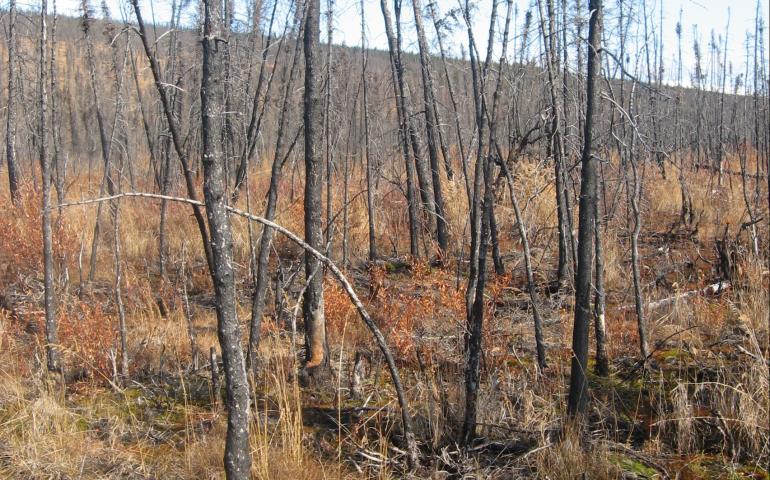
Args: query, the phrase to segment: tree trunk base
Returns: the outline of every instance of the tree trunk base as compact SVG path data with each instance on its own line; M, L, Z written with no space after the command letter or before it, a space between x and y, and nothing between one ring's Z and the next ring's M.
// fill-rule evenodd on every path
M333 383L333 370L327 361L319 365L311 367L303 366L298 373L298 378L301 388L317 389L326 388Z

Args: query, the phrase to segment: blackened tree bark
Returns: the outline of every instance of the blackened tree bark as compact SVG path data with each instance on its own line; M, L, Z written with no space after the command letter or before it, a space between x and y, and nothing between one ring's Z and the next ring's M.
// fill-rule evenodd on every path
M407 188L406 192L408 207L410 242L410 252L413 258L419 258L419 218L417 196L415 189L415 169L410 157L408 136L409 132L406 110L404 106L404 98L402 94L400 57L394 32L392 16L386 0L380 0L381 10L383 14L386 35L388 42L391 72L398 117L402 153L405 164Z
M268 54L274 38L273 29L278 2L274 2L270 17L267 35L263 39L264 44L261 55L261 62L255 91L252 102L250 119L236 175L235 185L233 191L232 198L233 204L237 201L240 191L246 178L248 165L254 154L260 129L266 108L269 102L272 82L274 77L275 69L279 62L274 62L269 75L267 76ZM286 33L285 28L277 51L280 52ZM253 7L257 16L261 4L258 0ZM257 22L253 26L255 37L259 27ZM264 82L266 83L264 99L262 94ZM298 30L300 25L296 25L294 31ZM285 27L290 24L287 20ZM301 8L298 4L297 9Z
M423 23L421 0L412 0L416 31L417 31L423 90L423 110L426 123L428 152L430 164L436 220L436 236L441 253L447 252L448 244L448 235L441 177L439 169L439 151L440 143L435 95L432 74L430 67L430 54ZM446 171L451 173L451 168Z
M459 151L462 161L464 178L466 190L466 194L470 203L471 199L469 179L467 172L466 157L465 149L460 122L460 117L458 104L455 95L451 78L448 69L445 50L443 42L442 23L439 19L437 13L435 3L431 1L427 4L430 11L433 24L437 34L437 41L442 62L443 71L446 78L446 84L453 110ZM449 175L451 163L447 157L444 158L448 169L448 178L453 178Z
M11 198L14 205L18 205L19 201L19 188L20 174L18 165L16 159L16 150L15 146L16 134L16 79L17 75L16 28L17 17L16 0L10 0L9 7L9 27L8 50L8 95L7 112L6 135L6 158L8 167L9 187Z
M587 405L588 395L586 378L588 353L588 341L591 313L590 305L593 262L596 207L597 162L593 154L593 139L594 111L597 95L597 78L600 74L600 64L602 17L602 0L589 0L590 19L589 24L589 37L586 88L587 94L583 149L582 154L581 188L579 205L578 260L575 287L575 312L572 344L573 354L571 364L570 384L568 402L568 412L573 416L583 413Z
M278 202L278 190L283 174L283 165L289 153L283 154L286 149L286 126L289 119L291 96L294 86L302 42L296 42L290 68L284 88L282 107L280 115L273 161L264 217L271 221L275 218ZM248 367L252 372L256 369L258 356L262 319L266 297L268 281L269 260L274 232L272 228L265 226L262 231L258 256L256 261L255 282L255 288L252 298L252 309L247 360ZM304 17L300 15L297 19L297 23L295 30L301 33L303 28L301 22ZM244 177L248 180L247 172Z
M321 83L322 65L320 57L320 0L308 0L306 6L305 30L303 35L305 66L304 113L303 117L305 150L304 155L305 170L304 213L305 239L308 244L319 251L324 250L322 227L322 216L323 212L321 200L323 161L322 157L323 141L323 107L321 97ZM308 381L322 380L329 373L329 360L325 321L323 291L323 272L315 272L319 267L319 261L313 256L306 252L305 257L305 274L310 280L304 295L303 312L306 340L306 360L303 373Z
M426 215L422 217L424 229L432 234L433 226L436 221L436 214L432 180L429 163L423 156L423 143L417 128L411 102L411 93L406 74L404 58L402 49L403 41L403 33L401 19L401 12L402 4L401 0L395 0L394 4L395 28L395 50L399 93L401 100L405 126L414 159L415 169L420 198Z
M108 135L101 106L100 96L97 86L96 62L91 34L91 26L93 14L88 0L83 0L81 4L82 10L82 26L86 47L86 54L91 90L97 122L104 171L99 193L101 197L106 190L110 195L114 195L114 183L110 174L111 154L113 135ZM93 281L96 269L98 248L101 229L101 203L97 208L96 219L92 241L88 281Z
M602 183L597 185L597 192L595 228L595 268L596 272L594 304L594 326L596 346L595 367L596 374L605 377L609 375L609 362L606 343L606 324L605 320L606 300L604 276L604 266L602 234L602 226L606 225L601 207L601 203L598 199L604 187L604 178L602 178Z
M509 0L506 3L506 12L504 25L504 31L502 41L502 50L498 67L498 72L492 102L492 106L489 115L489 144L491 149L493 145L497 146L497 111L500 99L500 95L506 61L508 37L509 36L512 7L512 2ZM490 218L490 230L493 262L496 275L502 275L505 273L505 266L501 255L498 222L497 224L494 202L488 207L491 209ZM500 165L504 164L501 150L496 148L495 153L500 159Z
M52 229L50 204L51 198L51 163L48 151L48 109L47 74L48 70L47 51L47 0L42 0L40 20L39 57L39 131L39 156L42 180L42 226L44 269L44 299L47 367L49 371L59 371L61 367L60 362L58 345L58 334L54 286Z
M138 0L130 0L132 6L136 16L139 35L153 75L154 82L160 98L164 115L167 121L173 144L182 168L188 197L192 199L198 198L192 173L188 160L188 156L184 146L178 123L173 113L172 104L167 93L165 85L161 77L160 67L149 40L141 11L138 4ZM193 205L193 211L203 244L209 270L213 272L213 258L211 248L208 239L208 234L203 213L199 206Z
M182 49L177 46L178 32L177 26L179 6L172 4L172 9L167 59L165 63L166 70L163 75L171 82L176 82L177 87L182 88L181 79L175 80L178 63L178 51ZM168 221L168 201L162 201L161 205L158 231L159 267L159 274L161 278L165 278L168 253ZM171 165L171 142L167 134L161 142L163 162L161 166L160 183L161 193L167 195L171 187L172 176ZM177 119L180 117L181 103L180 95L177 89L171 91L171 103Z
M513 185L513 179L505 163L502 161L502 166L507 182L518 229L523 248L526 275L527 279L527 286L532 306L538 367L541 371L547 368L547 359L545 345L542 330L542 319L540 313L539 303L532 265L532 259L526 226L523 217L515 192Z
M333 63L332 54L333 30L333 0L326 0L327 10L326 14L327 22L326 55L326 65L323 83L324 87L324 115L323 113L324 126L323 135L325 151L326 201L326 215L325 238L326 243L331 246L333 234L333 226L334 220L332 211L333 195L332 179L333 169L333 147L331 137L331 123L332 98L331 94L334 80L332 76ZM347 177L345 177L344 181L347 186ZM346 240L343 236L343 246ZM343 268L345 268L344 261Z
M122 264L120 234L120 207L119 200L115 200L112 207L113 215L113 244L114 266L114 276L115 274L114 287L115 299L118 310L118 331L120 343L120 381L124 386L129 376L129 361L127 345L127 336L126 317L122 291Z
M485 82L486 64L483 73L480 65L470 17L470 5L466 0L463 11L463 16L466 24L468 37L473 90L475 119L478 139L472 192L469 213L471 237L469 274L465 296L466 310L469 318L475 296L475 292L479 275L478 271L481 237L481 232L483 167L487 153L485 147L487 121L484 84ZM493 1L493 5L489 31L493 33L496 20L496 10L497 2ZM490 33L490 42L494 40L494 35ZM491 45L489 50L491 55Z
M571 243L570 213L567 202L567 191L564 158L564 146L559 118L560 113L559 98L557 94L557 89L559 62L556 50L555 17L553 0L547 0L547 17L544 15L542 1L537 2L540 18L540 26L545 48L551 111L550 121L546 125L549 138L547 145L547 153L554 158L555 174L555 184L559 240L558 247L557 283L560 287L568 281L568 261L571 250Z
M471 228L471 262L466 297L467 326L465 336L465 409L460 441L462 445L467 445L476 437L477 404L480 379L481 346L485 304L484 292L486 279L486 263L493 200L492 167L484 142L486 131L486 107L484 99L484 85L493 47L497 2L493 0L488 41L487 58L483 70L480 66L471 23L469 2L466 0L463 7L463 16L467 27L473 84L473 90L476 122L478 131L478 145L475 169L473 197L470 214Z
M214 286L218 325L218 336L221 348L226 381L228 421L224 460L227 479L250 479L251 459L249 445L249 392L242 348L239 322L236 314L232 235L226 200L226 183L222 145L222 129L224 110L223 51L221 47L222 37L222 6L219 1L204 0L203 65L201 88L202 139L203 146L202 159L204 171L204 194L209 225L213 266L211 273Z
M641 217L640 204L642 193L641 179L638 172L637 161L638 156L635 151L636 135L635 129L630 149L630 158L625 170L626 189L633 219L633 230L631 236L631 257L635 304L635 310L637 317L637 326L640 348L640 361L643 365L649 358L649 351L647 335L646 317L644 311L644 304L641 280L641 272L639 256L639 237L641 230ZM628 174L629 165L633 174L630 180ZM630 113L633 114L633 103Z
M61 147L60 110L56 91L59 84L57 60L57 44L56 37L58 16L57 13L56 1L52 0L52 7L51 47L50 70L51 104L51 119L53 148L52 168L54 171L54 187L57 193L57 203L64 203L65 191L66 167L66 161L62 160ZM58 212L56 229L59 228L62 217L61 207ZM64 261L62 257L60 260L62 266Z
M362 66L361 79L363 94L362 110L363 114L364 146L364 153L366 168L367 198L368 231L369 249L369 260L375 260L377 256L376 240L375 235L375 215L374 211L375 193L374 170L370 156L368 93L367 71L368 59L368 55L366 43L366 27L365 18L364 1L361 0L360 4L361 12L361 36L362 40L361 55Z

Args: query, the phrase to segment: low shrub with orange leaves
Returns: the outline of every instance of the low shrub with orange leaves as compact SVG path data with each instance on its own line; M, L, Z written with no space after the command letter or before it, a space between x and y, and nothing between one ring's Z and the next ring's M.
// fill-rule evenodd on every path
M454 332L456 322L464 320L464 289L456 290L452 277L446 271L432 269L427 264L417 263L412 265L410 275L390 273L382 266L374 266L368 270L370 289L367 299L362 298L369 312L378 325L400 362L411 363L415 360L416 337L423 331L439 332L449 327ZM357 314L346 293L335 283L327 283L325 294L325 307L329 334L339 339L344 329L348 338L352 335L358 337L368 335L357 318ZM370 342L363 337L361 343Z

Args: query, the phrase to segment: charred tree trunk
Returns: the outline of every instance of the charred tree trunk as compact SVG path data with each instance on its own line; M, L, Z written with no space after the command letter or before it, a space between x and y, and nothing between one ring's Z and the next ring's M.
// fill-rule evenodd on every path
M502 163L504 172L508 185L517 225L523 248L528 291L533 311L534 328L538 367L541 371L547 368L547 360L542 328L542 319L540 314L539 303L532 265L532 258L526 228L513 185L513 179L505 164L506 163Z
M213 260L211 273L214 286L218 325L218 336L221 348L226 382L228 417L224 462L227 478L233 480L250 479L251 458L249 444L249 391L241 343L240 326L237 318L233 264L233 241L226 200L226 182L222 144L222 130L224 110L224 93L222 35L222 7L219 1L204 0L203 65L201 88L202 141L203 145L202 160L204 171L204 194L210 231L210 245Z
M426 124L428 151L430 164L436 220L436 235L441 255L446 252L448 245L448 235L441 177L439 169L439 151L440 143L436 104L432 73L430 67L430 59L428 45L423 24L421 0L412 0L415 23L417 33L423 89L423 108ZM447 174L451 173L451 169L447 169Z
M431 1L428 5L433 23L437 33L437 40L443 68L446 79L446 84L453 110L459 151L462 161L464 178L466 190L466 194L470 204L471 198L471 193L469 179L466 162L466 151L463 140L459 109L448 68L441 30L441 24L437 15L435 3ZM445 157L447 167L451 166L451 162ZM450 170L448 168L448 178L452 178L449 174Z
M308 0L303 39L305 63L304 116L303 117L305 150L304 154L305 172L304 209L305 241L318 251L324 251L322 227L323 210L321 197L323 164L322 152L323 146L323 107L321 99L321 83L322 65L320 57L320 0ZM306 361L303 369L308 381L323 383L330 369L324 309L323 286L323 271L316 272L320 266L319 261L313 256L306 252L305 257L305 273L309 283L304 295L303 312L306 340Z
M51 34L50 82L51 90L51 117L53 148L53 153L52 166L54 178L54 184L57 194L57 203L62 204L65 200L66 161L62 161L61 150L61 133L60 125L58 96L56 91L59 84L57 60L57 52L56 37L58 17L56 5L56 0L52 1L52 12L53 16ZM59 214L57 218L57 229L60 227L62 216L61 208L59 208ZM66 270L64 259L60 257L60 265Z
M637 156L634 150L634 141L632 141L629 163L632 171L631 185L628 178L628 165L626 169L626 187L633 218L633 230L631 236L631 257L633 282L640 350L640 362L644 364L649 356L646 321L644 310L645 306L643 298L639 254L639 237L641 230L641 217L640 204L642 188L641 184L642 180L639 175L637 163Z
M116 303L118 310L118 322L120 346L120 379L124 386L129 374L129 361L127 343L126 317L122 291L122 265L120 235L120 207L119 200L115 200L112 207L113 213L113 245L115 282L114 289Z
M483 319L484 319L484 293L486 278L486 261L489 242L491 207L494 200L492 184L492 166L484 146L487 126L484 86L493 44L497 2L493 2L492 12L490 20L490 30L487 58L483 70L479 64L477 51L471 23L469 2L466 0L462 12L466 25L469 42L475 111L478 134L478 145L475 169L473 197L470 214L471 228L471 252L469 277L466 294L467 329L465 335L465 409L460 441L464 445L468 445L476 436L477 403L479 386Z
M570 384L568 402L568 412L573 416L583 413L587 405L588 391L586 377L588 365L588 339L591 314L590 307L596 209L597 162L593 154L594 117L600 68L602 17L602 0L589 0L590 19L589 24L588 54L586 88L587 92L583 150L581 160L582 167L580 201L579 205L578 260L576 277L575 310L572 345L573 354L571 364Z
M58 343L58 331L54 285L53 244L50 206L51 202L51 163L48 148L48 100L47 83L48 61L47 48L47 0L42 0L40 20L39 57L39 131L39 157L41 170L42 198L42 226L43 248L44 278L44 299L47 367L49 371L61 371Z
M198 198L193 177L193 172L189 165L188 157L184 148L178 123L173 114L172 105L166 91L166 86L161 77L160 67L152 49L137 0L131 0L131 4L136 15L140 38L152 72L155 85L161 101L162 107L170 132L173 145L181 164L186 186L188 197L192 199ZM203 212L199 206L193 205L193 211L202 240L209 270L213 271L214 266L209 238Z
M594 326L596 346L595 369L596 374L605 377L609 375L609 362L606 343L605 300L604 264L602 234L602 226L606 224L602 212L601 203L598 199L603 189L604 182L602 178L601 186L597 183L597 193L595 227L595 268L596 272L594 304Z
M94 56L93 45L91 34L92 12L88 0L82 0L82 25L86 47L86 55L95 113L97 121L103 165L103 177L99 193L101 197L106 190L110 195L114 195L114 184L110 172L112 136L108 136L101 106L100 97L97 86L96 62ZM93 281L96 269L98 247L101 228L101 203L97 208L92 243L88 280Z
M546 126L549 138L547 149L554 161L555 173L555 183L559 241L558 246L557 284L562 287L569 278L569 261L572 251L572 244L570 212L567 200L567 190L564 160L564 146L559 118L561 111L557 89L559 63L556 49L555 14L552 0L547 0L547 19L544 14L542 6L542 0L538 0L538 7L541 20L540 25L545 48L551 111L551 117Z
M396 37L393 31L393 20L386 0L380 0L381 10L383 14L386 33L389 49L390 66L398 116L402 155L405 164L407 188L406 192L408 207L410 243L410 252L413 258L419 258L419 218L417 194L415 190L415 169L409 151L409 131L401 85L401 69Z
M360 6L361 10L361 36L362 40L361 55L362 66L361 79L363 94L362 110L363 114L364 146L364 158L366 169L367 199L368 232L369 250L369 260L375 260L377 256L377 251L375 233L375 212L374 208L375 198L375 194L374 167L371 160L370 154L368 92L367 70L368 60L368 55L366 41L366 27L365 20L364 1L361 0Z
M16 0L10 0L9 7L9 26L8 49L8 95L7 112L6 135L6 158L8 167L9 187L11 199L14 205L18 205L20 200L19 195L19 191L20 173L16 158L16 130L17 126L16 111L16 98L18 93L16 88L17 66L17 49L16 27L17 17Z
M278 203L278 190L283 174L283 166L291 151L293 143L284 156L286 138L285 131L289 116L291 94L298 69L298 64L302 42L295 42L295 47L287 80L284 88L282 112L280 116L270 180L265 209L265 218L272 221L275 217ZM265 304L268 281L269 260L274 232L272 228L265 226L262 231L258 256L256 261L255 280L255 288L252 298L252 309L250 327L248 354L248 367L252 373L256 369L260 338L262 318ZM300 15L296 29L301 35L303 27L301 22L304 17Z

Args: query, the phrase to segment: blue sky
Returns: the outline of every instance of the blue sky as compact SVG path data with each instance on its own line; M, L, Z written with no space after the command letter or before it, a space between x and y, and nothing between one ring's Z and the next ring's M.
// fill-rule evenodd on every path
M676 80L676 61L677 39L675 29L681 13L682 19L683 81L688 82L694 65L693 42L697 29L704 57L708 49L712 30L716 33L715 38L721 44L728 20L728 8L730 27L727 43L727 58L736 74L745 70L747 32L753 33L758 4L766 25L769 16L767 0L734 0L727 2L712 0L647 0L647 8L658 24L662 12L665 74L666 81L673 84ZM334 42L360 46L360 0L336 0L334 6ZM367 28L367 46L383 49L387 48L379 0L364 0ZM475 0L474 29L478 45L486 45L489 16L492 0ZM158 21L168 21L171 0L139 0L146 17L153 13ZM606 20L606 48L615 48L617 0L605 0ZM410 0L404 0L405 48L415 51L416 47L412 28L413 20ZM626 0L627 7L640 19L631 33L643 45L643 33L641 19L642 0ZM462 45L468 45L464 28L456 28L446 43L452 53L458 56ZM518 23L517 32L521 32L525 10L531 9L537 21L537 9L533 0L514 0L518 11ZM80 0L57 0L61 12L78 15ZM436 0L437 9L444 13L458 6L458 0ZM119 17L120 7L127 8L127 0L107 0L114 16ZM238 6L238 19L245 22L248 16L244 0L236 0ZM187 19L192 18L198 0L191 0ZM765 28L765 59L770 51L767 28ZM536 55L539 50L539 42L530 45L530 55ZM431 40L435 35L430 20L425 18ZM498 8L500 15L505 14L502 0ZM323 13L327 9L325 0L321 0ZM97 9L101 0L91 0ZM279 16L280 21L286 19L286 14ZM269 4L274 0L263 0L264 4ZM634 68L633 58L628 69ZM509 54L514 55L510 44Z

